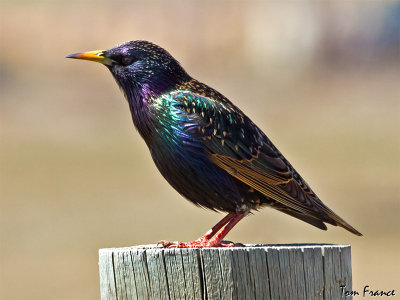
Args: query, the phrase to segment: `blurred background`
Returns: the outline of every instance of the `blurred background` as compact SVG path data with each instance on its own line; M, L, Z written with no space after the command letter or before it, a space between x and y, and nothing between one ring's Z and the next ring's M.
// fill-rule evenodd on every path
M236 104L261 127L327 205L363 233L365 237L357 237L340 228L329 227L327 233L271 209L265 209L247 218L228 235L228 239L244 243L325 243L352 244L353 288L361 291L365 285L381 290L395 289L399 294L400 252L399 184L400 175L400 3L396 1L338 1L334 2L274 1L167 1L2 1L0 9L0 36L1 128L0 299L99 299L97 252L99 248L116 247L153 243L161 239L186 241L196 239L218 221L223 215L197 208L185 200L170 187L157 171L145 145L133 127L127 104L108 71L101 64L64 59L65 55L76 52L109 48L128 40L145 39L161 45L177 58L192 76L216 88Z

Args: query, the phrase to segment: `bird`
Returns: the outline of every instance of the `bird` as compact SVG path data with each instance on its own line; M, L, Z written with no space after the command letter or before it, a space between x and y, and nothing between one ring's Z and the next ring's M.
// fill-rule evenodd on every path
M159 241L162 246L172 248L189 248L234 247L240 244L223 240L229 231L246 216L264 207L270 207L323 230L328 230L325 223L342 227L352 233L361 236L362 234L326 206L266 135L246 114L218 91L190 76L176 59L165 49L151 42L140 40L133 40L109 49L77 53L65 57L69 58L94 61L106 66L124 94L129 106L134 125L148 147L152 158L160 173L177 192L195 205L215 211L228 213L225 217L197 240L190 242L177 242Z

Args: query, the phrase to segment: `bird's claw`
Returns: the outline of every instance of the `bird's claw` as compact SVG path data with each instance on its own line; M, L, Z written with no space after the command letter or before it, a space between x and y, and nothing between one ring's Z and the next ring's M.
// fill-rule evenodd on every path
M171 248L169 249L178 248L200 248L227 247L245 247L245 245L240 243L234 243L230 241L216 241L210 240L201 239L191 242L181 242L177 241L173 242L165 241L163 240L158 242L158 245L162 245L165 248Z
M225 240L221 241L219 246L216 247L245 247L245 245L241 243L234 243L230 241L223 241Z

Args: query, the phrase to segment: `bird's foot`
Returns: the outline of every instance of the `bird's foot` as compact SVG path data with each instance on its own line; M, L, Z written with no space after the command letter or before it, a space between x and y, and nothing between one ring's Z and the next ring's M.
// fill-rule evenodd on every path
M235 213L230 213L219 222L211 229L205 234L198 239L192 242L177 242L161 241L157 243L166 248L201 248L224 247L244 247L244 245L240 243L235 243L228 241L224 241L223 239L226 235L232 228L238 222L248 214L246 213L237 214ZM218 234L216 233L221 230Z
M223 241L214 240L198 239L198 240L191 242L184 242L174 241L176 242L163 241L157 242L165 248L203 248L222 247L244 247L244 245L240 243L234 243L230 241L226 241L222 240Z

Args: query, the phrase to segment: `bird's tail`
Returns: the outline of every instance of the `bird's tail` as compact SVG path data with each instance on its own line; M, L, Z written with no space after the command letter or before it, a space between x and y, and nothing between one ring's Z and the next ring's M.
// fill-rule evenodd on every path
M350 232L359 236L362 236L362 234L352 226L339 216L331 210L328 208L326 207L323 209L330 219L331 219L335 222L332 222L331 224L342 227Z
M322 209L325 213L325 217L321 218L321 216L313 216L302 213L292 209L288 209L287 207L273 207L280 211L287 214L299 219L312 225L323 230L328 230L324 222L328 223L334 226L339 226L359 236L362 236L362 234L349 224L327 207L323 205Z

